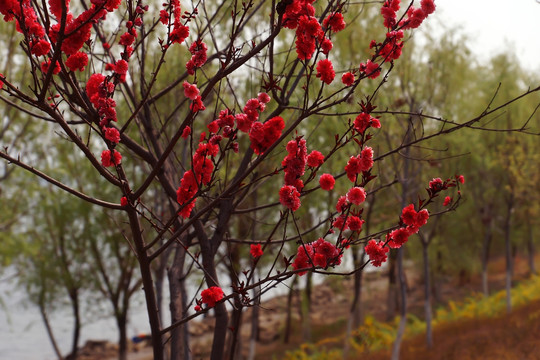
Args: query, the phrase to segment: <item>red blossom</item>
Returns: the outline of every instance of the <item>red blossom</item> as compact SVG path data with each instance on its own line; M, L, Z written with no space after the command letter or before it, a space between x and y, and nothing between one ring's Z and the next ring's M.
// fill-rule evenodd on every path
M194 99L190 105L190 110L195 113L200 111L204 111L206 108L203 103L202 101L202 97L199 95Z
M321 45L321 49L324 54L327 55L332 50L333 46L333 44L331 40L327 38L325 38L322 43Z
M461 183L462 184L464 184L465 180L463 175L459 175L458 177L457 175L457 181Z
M128 201L126 197L124 196L122 197L121 197L120 201L120 205L122 206L126 206L128 205Z
M271 99L269 95L267 93L263 92L258 94L257 98L261 103L265 104L269 103Z
M120 134L118 130L116 128L112 127L106 127L102 130L104 130L105 136L106 139L114 143L119 143L120 141Z
M33 55L40 56L45 55L50 51L51 47L50 43L47 41L42 39L32 44L31 51Z
M72 71L84 71L85 67L88 63L88 57L86 53L82 52L78 52L74 54L70 56L69 56L65 63L68 68Z
M184 91L184 95L188 98L192 100L194 100L199 96L200 92L198 88L195 84L190 84L189 82L185 81L184 81L183 85Z
M406 241L407 243L408 238L411 234L409 230L409 229L403 227L395 230L391 232L388 236L388 245L392 248L400 248Z
M362 230L362 226L365 221L360 218L361 217L356 216L352 215L354 216L349 216L347 220L347 226L351 231L355 231L359 232Z
M384 242L380 241L378 243L375 239L370 239L365 247L365 251L369 258L373 266L378 267L383 263L387 261L387 253L389 252L389 248L384 246Z
M335 76L335 72L331 61L327 59L321 59L317 64L316 71L317 69L317 74L316 76L320 78L324 83L329 84L334 80Z
M353 187L348 191L347 196L348 201L356 205L358 205L364 202L366 198L366 194L365 190L361 187Z
M264 123L257 122L253 123L249 133L249 137L251 142L250 146L254 151L257 155L263 154L281 135L282 131L285 127L284 120L279 116L270 119Z
M181 137L185 139L191 134L191 128L188 126L186 126L183 131Z
M202 303L207 304L208 308L214 307L216 303L222 299L223 299L224 295L223 291L220 287L214 286L209 288L202 291L201 293Z
M43 73L47 73L49 70L51 59L47 59L47 61L42 62L41 65L41 70ZM57 60L55 63L55 68L54 66L53 73L54 75L58 74L61 70L60 64L59 64Z
M300 206L300 197L299 199L300 194L297 190L295 186L289 185L284 185L279 192L280 199L280 203L288 208L293 211L297 211Z
M354 84L355 78L354 74L350 72L349 72L342 74L342 83L347 86L350 86Z
M111 150L104 150L101 155L101 160L102 166L107 167L109 167L117 165L121 163L122 156L121 155L117 150L112 150L113 152L113 158L115 159L111 159Z
M446 196L443 203L443 206L447 206L451 203L452 199L450 196Z
M320 152L316 150L313 150L307 157L307 166L312 167L317 167L323 164L324 162L324 155Z
M262 244L252 244L250 247L250 254L251 254L253 258L257 258L263 255L263 251L261 245Z
M326 173L320 176L319 183L320 185L323 190L329 191L333 189L335 184L335 181L334 177L330 174L326 174Z
M360 65L360 69L359 67L360 72L364 72L369 78L373 79L377 78L380 74L381 71L378 63L367 60L366 64L362 63Z
M338 12L332 12L324 19L323 24L325 28L331 28L332 32L338 32L344 29L346 25L342 14Z

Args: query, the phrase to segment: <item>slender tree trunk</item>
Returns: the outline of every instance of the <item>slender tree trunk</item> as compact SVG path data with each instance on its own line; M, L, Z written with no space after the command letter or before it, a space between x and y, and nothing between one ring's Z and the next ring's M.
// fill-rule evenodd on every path
M440 249L438 249L437 252L435 269L433 275L433 290L434 300L439 304L443 302L442 295L442 282L441 278L443 273L442 264L442 253Z
M47 313L46 314L45 306L42 294L40 294L39 308L42 319L45 326L50 341L54 351L58 359L61 360L63 359L63 357L56 341Z
M163 344L162 340L161 327L158 311L157 303L154 290L154 284L153 282L149 259L145 249L145 244L142 235L142 231L137 213L134 208L128 208L127 212L128 214L131 231L139 264L145 297L148 317L151 331L153 354L154 358L153 360L164 360Z
M71 302L74 319L74 324L72 342L72 347L71 352L69 358L72 359L77 359L78 348L80 333L81 324L80 313L80 307L78 295L78 291L76 288L70 295Z
M119 345L118 360L127 360L127 311L121 311L116 316L116 320L119 333Z
M397 333L392 349L392 353L391 360L398 360L400 355L400 350L401 344L405 330L406 325L407 307L406 283L403 265L403 246L398 251L397 267L398 269L398 276L400 288L400 300L401 305L400 312L400 316L401 316Z
M507 213L504 226L505 238L506 260L506 296L507 312L510 313L511 311L511 292L512 280L513 266L512 255L511 232L511 216L513 209L513 194L511 193L509 198L507 202Z
M526 218L527 226L527 241L528 257L528 261L530 272L531 274L536 275L537 273L535 265L535 253L533 237L533 231L531 223L531 220L529 215L527 215L527 220Z
M429 259L428 249L429 243L423 239L421 240L422 246L423 259L424 281L424 297L425 311L426 333L426 343L428 348L433 348L432 322L431 294L430 284Z
M303 293L301 306L302 312L302 327L303 341L307 342L311 341L311 302L312 280L312 273L313 272L309 271L306 276L306 284Z
M259 330L259 314L260 310L259 306L260 302L260 292L259 288L254 288L253 291L254 306L252 307L251 322L251 332L249 346L248 360L255 360L256 341L258 340ZM290 306L287 310L290 315Z
M290 340L291 327L292 315L292 302L297 281L298 276L294 275L293 279L289 288L289 290L287 300L287 310L285 327L284 332L284 340L283 340L285 344L288 344Z
M182 284L184 280L184 276L183 271L185 259L185 250L183 246L177 245L175 250L173 262L167 272L169 283L171 323L174 323L181 320L184 316L184 309L186 305L184 301L185 296ZM189 350L189 341L186 337L185 327L188 325L186 323L172 330L171 335L170 360L189 360L191 356Z
M485 227L485 231L483 244L482 249L482 290L485 297L489 296L488 273L487 269L489 260L490 248L492 238L492 234L491 221Z
M390 252L389 256L388 269L388 284L387 303L387 307L386 318L389 322L396 314L398 306L398 296L397 281L396 272L397 256L396 252Z
M350 348L350 338L351 338L353 329L357 329L360 325L362 321L362 307L361 303L362 295L362 291L363 271L361 270L354 273L354 289L353 300L352 300L348 319L347 320L347 324L344 348L343 353L343 357L347 358ZM352 251L353 261L356 269L364 262L365 253L362 249L362 254L359 258L357 251Z

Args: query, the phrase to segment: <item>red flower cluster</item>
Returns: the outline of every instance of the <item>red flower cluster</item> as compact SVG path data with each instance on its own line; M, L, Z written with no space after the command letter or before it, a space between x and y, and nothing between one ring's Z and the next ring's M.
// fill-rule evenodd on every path
M424 209L418 212L415 211L413 203L402 209L401 221L407 226L394 230L387 235L387 240L389 247L394 248L400 248L408 240L409 236L418 232L419 228L427 223L429 216L427 209Z
M359 133L362 134L370 127L376 128L380 128L381 126L380 121L377 119L371 116L370 114L363 112L358 115L355 120L354 123L355 130Z
M296 34L297 38L295 43L296 45L296 50L299 60L309 60L312 56L315 51L316 47L316 40L322 41L325 37L320 24L316 18L312 16L302 16L298 22L298 26L296 30Z
M293 1L288 1L289 3L285 9L283 17L283 26L290 29L296 29L299 23L299 19L303 16L311 17L315 15L315 10L312 4L315 0L291 0Z
M350 72L349 72L342 74L342 83L347 86L350 86L354 84L355 78L354 74Z
M169 40L172 43L183 43L189 35L189 28L181 23L182 17L180 2L179 0L171 0L170 4L171 4L173 15L174 15L173 28L170 33ZM164 15L160 14L160 18L163 24L163 16ZM165 2L164 5L168 5Z
M386 36L387 40L384 45L379 51L379 55L383 57L385 62L390 62L388 61L396 60L400 57L402 53L402 49L404 44L402 40L404 35L403 30L393 31L387 33Z
M371 147L365 147L357 157L351 156L345 168L346 173L349 180L354 183L357 179L357 175L363 172L369 171L372 167L374 162L373 159L373 151Z
M206 44L200 40L193 42L189 49L189 50L192 55L191 59L186 63L186 69L190 75L194 75L195 71L195 68L200 68L206 63L207 59L207 48Z
M47 59L47 60L42 62L41 65L41 70L43 73L47 73L49 70L51 59ZM53 73L54 75L58 74L61 70L60 64L59 64L57 60L55 63L55 68L54 66Z
M207 304L208 308L214 307L216 303L222 299L223 299L224 295L223 291L220 287L214 286L209 288L202 291L201 293L202 303Z
M264 123L258 122L254 122L250 130L249 137L251 142L250 146L256 154L263 154L281 135L282 131L285 127L284 120L279 116L270 119Z
M203 141L205 136L201 136L201 140L195 153L192 160L192 168L184 173L180 186L177 190L177 202L183 206L180 212L180 215L185 218L189 217L196 203L195 194L196 196L200 184L205 185L211 181L214 165L212 160L219 152L219 145L210 141L206 143Z
M297 188L291 185L285 185L279 190L280 203L288 208L293 211L297 211L301 204L300 199L300 194L297 189Z
M407 18L401 21L399 25L403 27L403 29L407 29L418 28L425 19L431 14L435 11L435 5L433 0L421 0L421 8L416 8L412 5L407 12Z
M324 190L329 191L333 189L335 184L335 180L333 176L330 174L324 173L326 174L321 175L319 181L320 187Z
M107 167L109 167L117 165L121 163L122 156L121 155L118 151L114 150L104 150L101 155L101 160L102 166ZM111 151L113 152L113 156L111 158Z
M365 251L369 258L373 266L378 267L383 263L387 261L387 253L389 252L389 248L384 246L384 242L382 241L377 242L377 241L371 238L365 247Z
M317 74L316 76L321 79L324 83L329 84L334 80L335 76L335 71L334 71L332 62L328 59L321 59L317 64Z
M183 85L184 91L184 95L188 98L192 100L194 100L199 96L200 92L196 85L195 84L191 84L186 81L184 81Z
M84 71L85 67L88 63L88 57L86 53L82 52L76 52L76 53L68 57L68 58L65 63L68 68L72 71Z
M117 116L115 108L117 103L110 97L115 88L114 83L110 82L101 74L93 74L88 80L86 88L86 92L92 104L96 107L101 118L100 127L107 127L111 121L117 122Z
M325 28L329 28L335 33L340 31L344 29L346 25L342 14L338 12L332 12L323 20L323 24Z
M366 198L366 194L365 190L361 187L353 187L348 191L347 196L347 200L351 203L357 205L359 205L364 202Z
M384 20L384 26L387 28L394 28L397 23L397 12L400 8L400 0L388 0L383 3L381 10L381 14Z
M237 122L237 126L239 130L248 133L251 129L253 123L258 120L259 116L259 112L264 111L266 107L266 103L262 102L257 98L252 98L247 101L243 109L243 113L237 114L235 118Z
M365 63L361 63L359 68L360 72L366 73L365 74L365 75L372 79L376 78L380 75L381 69L378 63L367 60L367 62Z
M443 206L447 206L451 203L452 199L450 196L446 196L443 202Z
M313 150L307 157L307 166L316 168L324 163L324 155L320 152L316 150Z
M250 254L251 254L253 258L257 258L263 255L263 251L261 245L262 244L252 244L250 247Z
M303 244L298 247L296 258L292 265L293 269L297 270L312 267L317 267L326 268L330 266L335 266L341 264L342 253L336 246L321 238L311 244ZM303 275L308 271L302 271L298 273L299 277Z
M298 136L297 138L288 142L286 148L288 155L284 159L281 164L284 168L284 175L285 185L291 185L300 191L301 191L304 185L300 177L304 175L307 161L307 155L306 140Z

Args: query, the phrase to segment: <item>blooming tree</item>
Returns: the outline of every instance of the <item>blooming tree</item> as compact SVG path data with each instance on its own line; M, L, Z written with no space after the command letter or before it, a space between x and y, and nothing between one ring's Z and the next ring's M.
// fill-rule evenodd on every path
M393 154L434 137L471 126L497 109L489 109L465 122L449 122L437 117L425 118L435 124L417 136L406 135L402 144L385 153L376 154L376 135L388 124L383 117L391 111L377 111L377 96L406 47L404 40L435 11L434 0L403 4L398 0L384 1L379 7L382 36L366 44L371 53L364 59L343 59L333 43L362 4L341 0L307 0L204 2L180 5L179 0L165 1L160 7L137 0L93 0L89 2L10 0L0 3L0 14L20 32L21 60L29 66L30 80L20 84L7 73L0 75L2 99L24 111L34 122L47 122L58 135L46 145L69 141L74 151L103 177L101 186L116 188L116 199L101 198L99 193L87 194L83 186L64 182L40 171L38 165L5 146L0 157L87 202L119 212L130 225L132 237L127 240L137 257L145 296L155 359L163 359L166 339L172 335L172 357L179 358L189 349L180 329L210 309L216 314L211 359L221 359L225 351L234 356L239 325L237 316L229 319L226 303L233 303L236 313L258 302L248 292L259 287L259 296L294 275L308 272L350 274L352 270L339 267L348 248L363 246L370 259L352 272L359 271L368 264L382 266L390 250L404 246L409 238L430 220L429 205L438 200L449 212L458 206L461 193L445 194L465 182L458 173L434 178L416 202L406 205L387 228L363 235L363 210L367 196L393 185L378 182L374 165ZM171 324L161 324L152 269L157 261L173 251L173 259L169 265L179 280L195 274L185 270L187 262L204 277L204 288L189 304L183 280L171 284ZM247 258L240 273L226 278L217 269L232 243L244 245ZM247 215L266 221L254 237L238 239L233 225ZM313 148L316 119L321 119L335 131L322 148ZM310 210L319 206L318 196L329 191L333 200L313 221L304 220ZM167 212L153 206L157 194L166 194ZM257 205L248 208L252 194L258 194ZM288 251L287 243L294 243L295 251Z

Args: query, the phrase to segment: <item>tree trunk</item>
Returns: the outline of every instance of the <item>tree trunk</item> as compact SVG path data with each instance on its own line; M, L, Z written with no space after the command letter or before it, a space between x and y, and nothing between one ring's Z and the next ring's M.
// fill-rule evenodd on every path
M426 343L428 348L433 348L432 325L432 319L431 296L430 284L429 267L429 259L428 248L429 242L422 239L423 264L424 276L424 297L425 311L426 333Z
M79 341L81 324L80 315L80 306L78 296L78 291L76 288L70 295L71 304L74 318L74 324L72 342L72 348L71 352L69 356L70 359L77 359L78 345Z
M254 306L252 307L251 326L251 332L249 346L248 360L254 360L255 358L256 342L259 336L259 315L260 293L259 288L254 288L253 291ZM287 311L289 316L290 312L290 303Z
M127 360L127 311L116 314L116 320L119 333L119 345L118 360Z
M354 291L350 309L349 316L347 320L347 324L344 348L342 357L347 358L350 348L350 338L351 338L353 329L357 329L362 322L362 310L361 299L362 291L363 271L361 270L354 273ZM353 250L352 255L355 268L358 268L364 261L365 257L365 253L362 249L362 255L359 257L357 252Z
M400 316L401 316L399 325L395 340L392 347L392 353L391 360L399 360L401 344L405 330L406 323L407 307L406 283L403 265L403 246L398 251L397 267L398 269L398 276L400 288L400 300L401 305L400 312Z
M43 298L43 293L41 293L40 296L39 307L40 313L48 335L50 341L54 351L58 359L61 360L63 359L63 357L57 343L45 309L45 306Z
M492 238L492 234L491 221L485 227L485 231L483 244L482 249L482 290L485 297L489 296L488 273L487 269L489 260L490 248Z
M533 231L530 218L531 217L527 216L527 241L528 257L528 261L530 272L531 274L536 275L537 273L535 265L535 252L533 238Z
M387 307L386 318L388 321L392 320L396 313L398 306L398 292L397 288L396 267L396 252L390 252L388 266L388 284L387 303Z
M302 333L304 342L311 342L311 302L312 280L312 273L313 272L309 271L306 276L306 284L303 293L301 305L302 313Z
M292 302L294 294L296 282L297 282L298 276L294 275L293 279L289 288L289 291L287 299L287 310L285 327L284 332L284 340L283 340L285 344L288 344L290 340L291 327L292 313Z
M186 295L183 287L184 279L183 271L186 253L183 246L177 244L175 251L173 262L167 273L169 282L170 302L171 324L181 320L184 316L186 304L185 299ZM189 349L189 340L186 329L188 325L187 322L171 330L170 360L189 360L191 357Z
M507 202L507 213L505 221L504 230L505 234L506 266L506 302L507 312L510 313L511 311L511 292L512 280L513 266L512 255L511 232L511 216L513 209L513 194L511 193Z

